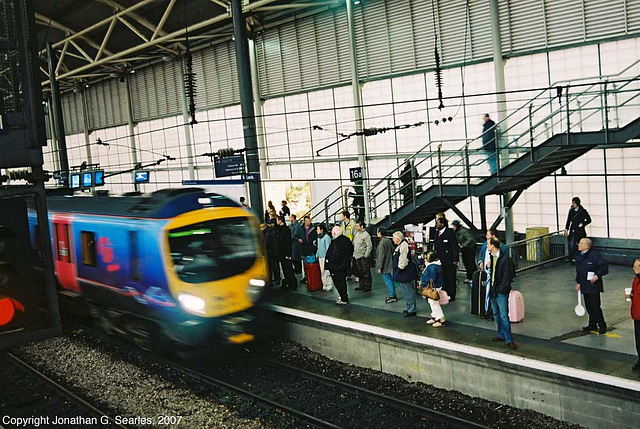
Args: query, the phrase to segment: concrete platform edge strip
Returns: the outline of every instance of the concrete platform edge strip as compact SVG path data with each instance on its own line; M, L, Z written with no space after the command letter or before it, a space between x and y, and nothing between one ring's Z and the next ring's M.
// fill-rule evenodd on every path
M353 330L365 333L372 334L391 339L405 341L413 343L466 354L473 356L478 356L503 363L526 367L532 370L546 372L562 376L575 378L579 380L588 380L593 383L599 383L610 386L640 392L640 382L615 377L590 371L582 370L537 360L488 350L480 348L413 334L404 333L389 329L364 324L277 305L270 305L272 310L282 314Z

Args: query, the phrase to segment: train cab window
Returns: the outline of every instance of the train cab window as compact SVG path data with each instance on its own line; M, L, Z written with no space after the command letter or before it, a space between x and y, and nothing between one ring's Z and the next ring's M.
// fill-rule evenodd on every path
M129 231L129 245L130 267L130 275L131 279L136 280L141 280L142 277L140 269L140 260L138 240L138 231Z
M93 232L83 231L81 232L82 252L82 263L85 265L95 267L97 266L97 259L96 250L95 235Z
M219 280L238 275L250 269L255 263L259 253L252 226L247 218L240 217L211 220L174 229L168 232L171 256L175 272L182 281L189 283L201 283Z

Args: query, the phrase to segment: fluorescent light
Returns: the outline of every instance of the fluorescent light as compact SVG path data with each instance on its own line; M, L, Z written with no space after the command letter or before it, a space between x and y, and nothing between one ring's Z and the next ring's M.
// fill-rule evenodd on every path
M181 294L177 297L181 304L186 310L199 313L204 313L205 303L203 299L193 295L187 294Z

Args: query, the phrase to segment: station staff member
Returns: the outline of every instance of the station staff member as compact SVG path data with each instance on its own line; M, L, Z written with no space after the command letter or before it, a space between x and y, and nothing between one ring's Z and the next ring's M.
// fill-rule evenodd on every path
M588 332L597 329L600 334L606 333L606 325L601 307L601 300L600 295L603 291L603 282L602 277L608 273L608 265L600 255L592 249L592 241L587 238L582 238L578 244L579 254L575 256L576 266L576 290L581 291L584 297L585 305L587 311L589 315L589 324L581 329Z

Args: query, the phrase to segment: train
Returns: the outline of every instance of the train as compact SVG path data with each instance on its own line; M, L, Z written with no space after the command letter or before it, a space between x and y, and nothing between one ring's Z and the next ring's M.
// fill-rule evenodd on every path
M151 348L161 341L179 347L187 348L207 344L240 344L253 340L258 307L264 301L268 269L257 217L249 210L229 198L197 188L161 189L149 194L114 196L60 195L47 197L49 227L51 235L55 273L60 298L82 308L106 330L125 334L143 348ZM39 227L34 213L28 217L33 247L38 242Z

